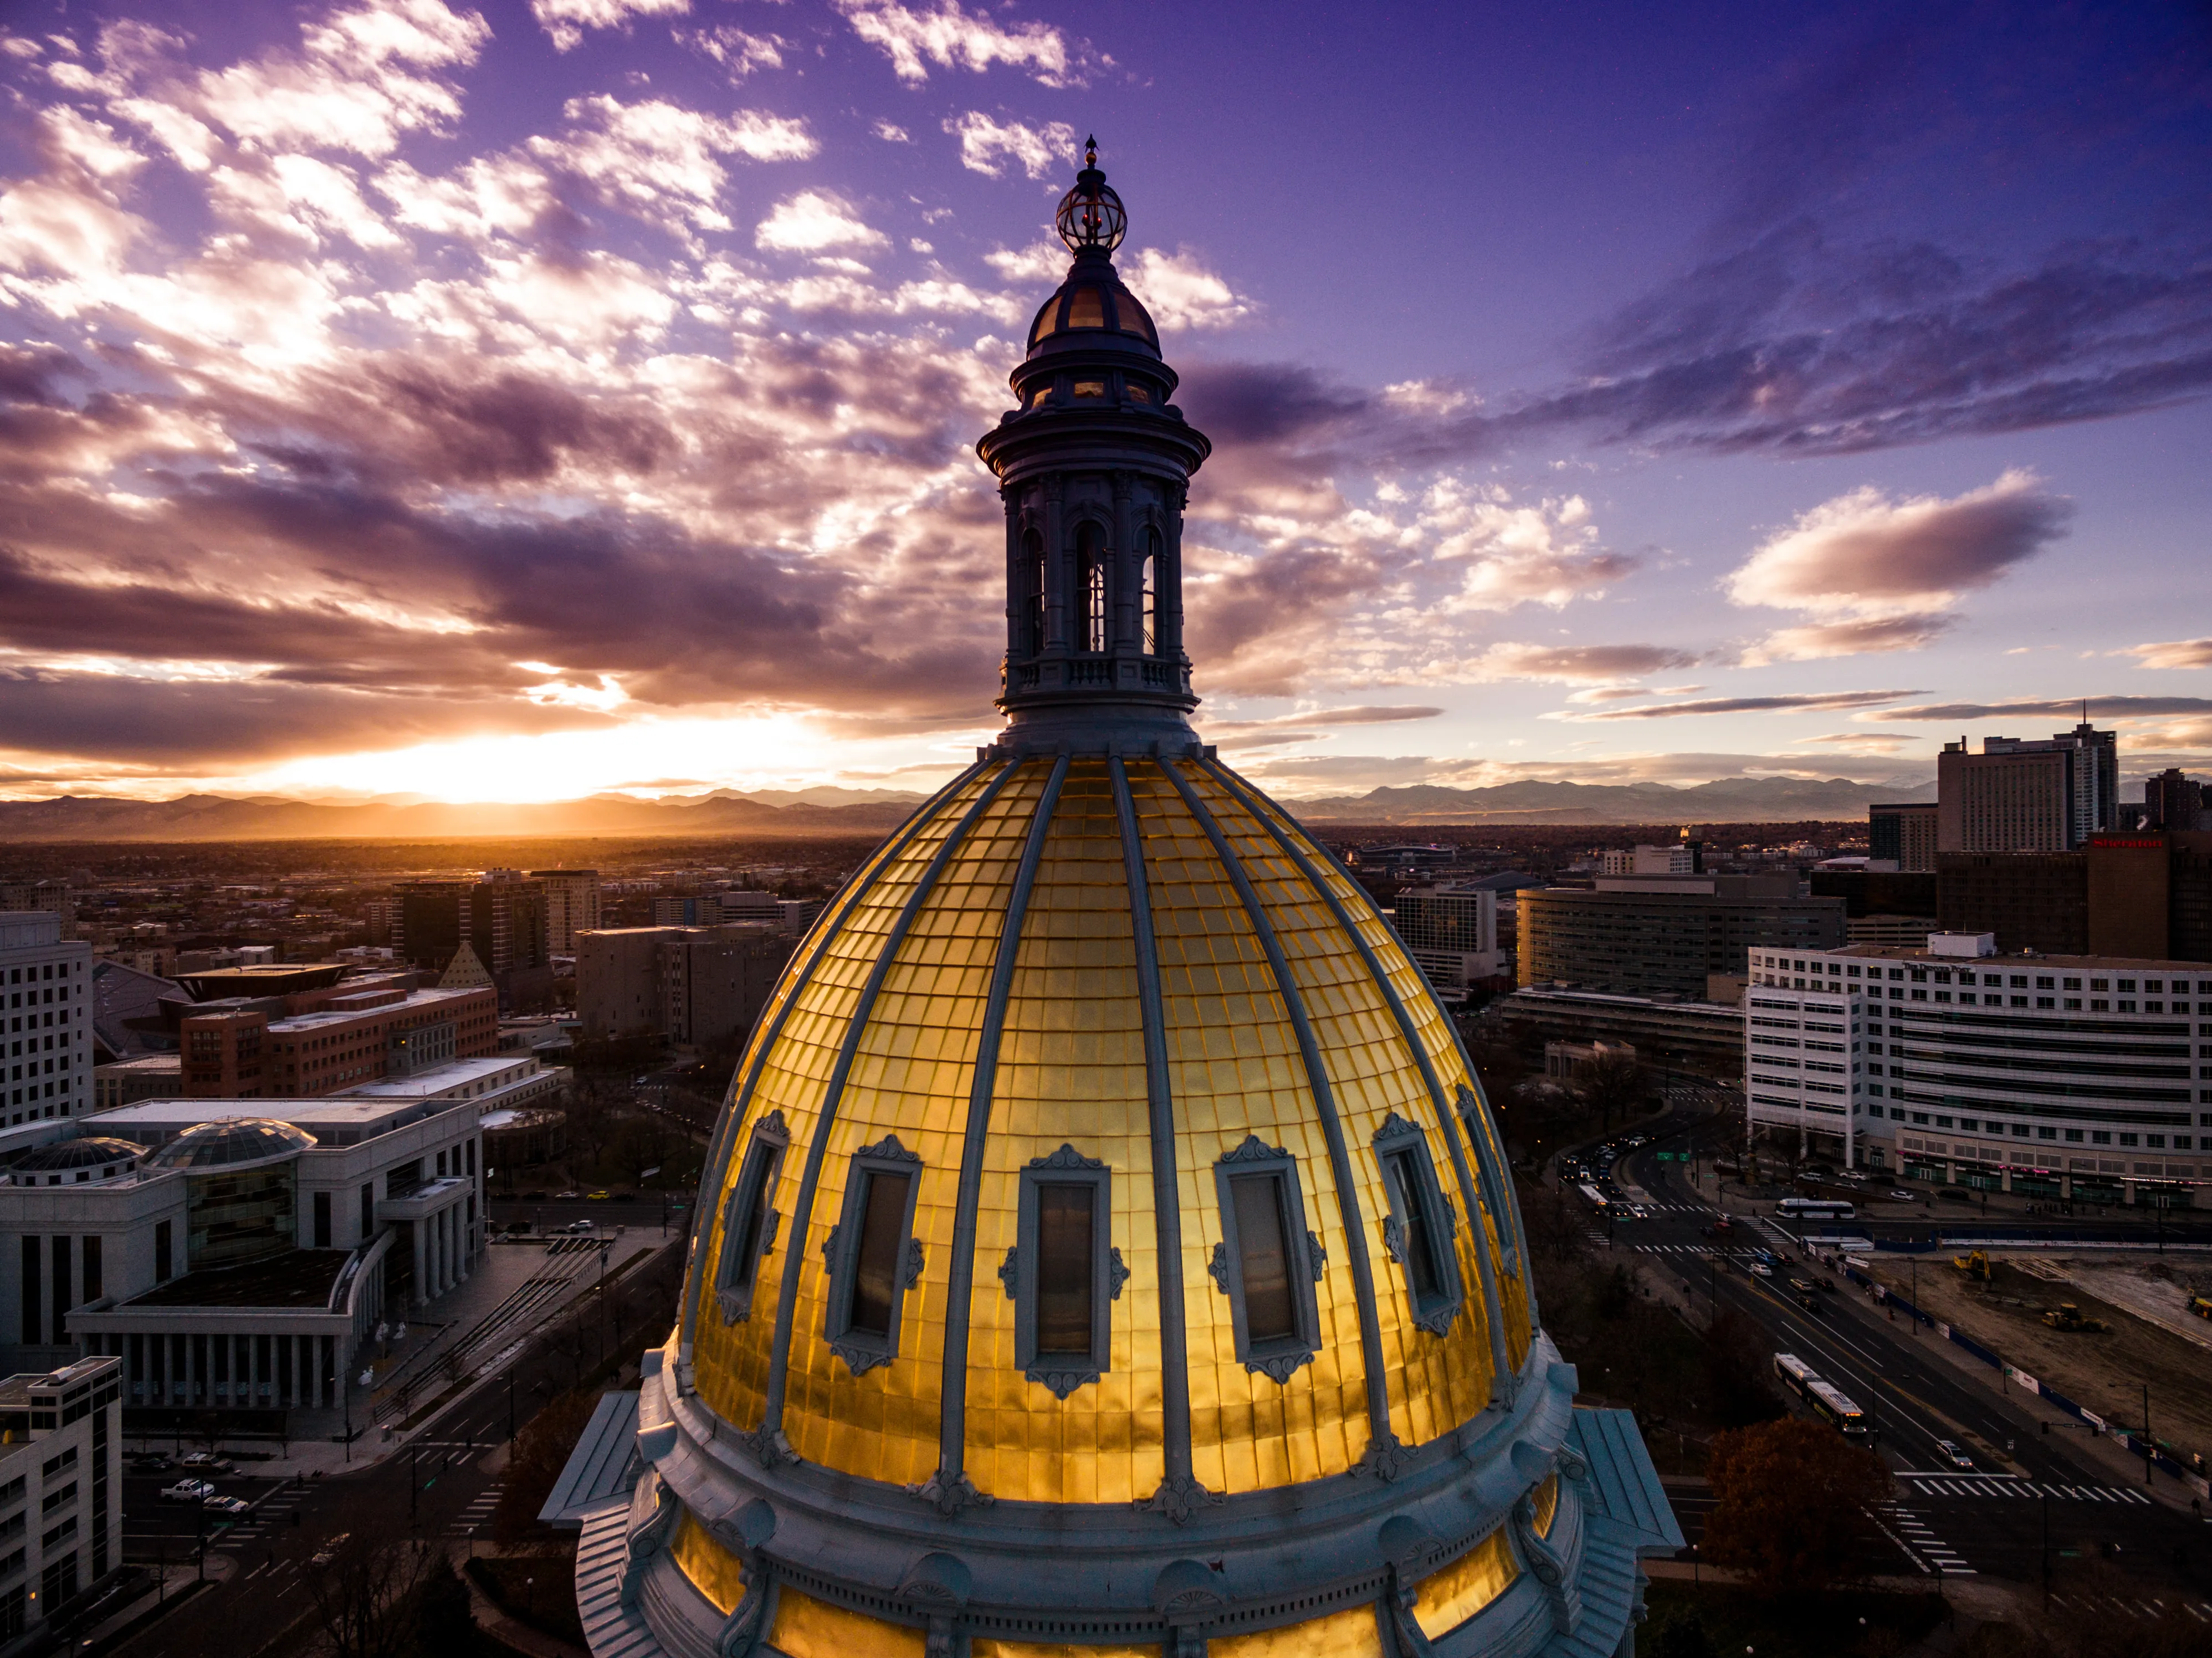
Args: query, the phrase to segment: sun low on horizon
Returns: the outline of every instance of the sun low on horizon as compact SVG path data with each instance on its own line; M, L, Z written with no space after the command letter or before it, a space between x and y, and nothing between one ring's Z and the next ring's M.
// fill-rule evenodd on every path
M1398 786L1822 780L1917 787L1944 741L2045 733L2088 713L2120 732L2123 777L2212 767L2212 618L2193 597L2212 501L2212 309L2199 205L2212 183L2212 46L2189 6L1993 20L1895 7L1537 15L1498 7L1374 15L1296 4L1256 32L1233 11L872 0L310 0L307 4L24 1L0 25L0 799L238 794L500 803L830 787L928 793L996 732L1005 553L994 480L973 446L1001 419L1033 313L1066 265L1049 220L1092 137L1130 215L1116 265L1182 377L1176 400L1214 448L1190 485L1183 574L1200 731L1271 792L1295 800Z

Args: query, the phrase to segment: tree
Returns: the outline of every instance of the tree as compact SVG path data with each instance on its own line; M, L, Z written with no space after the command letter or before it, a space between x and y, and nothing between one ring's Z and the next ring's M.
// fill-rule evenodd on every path
M418 1594L440 1567L452 1570L441 1546L412 1537L385 1515L360 1525L329 1565L305 1574L313 1623L322 1650L334 1658L411 1658L422 1649ZM458 1649L447 1644L435 1649L441 1654Z
M575 1390L555 1397L524 1425L518 1435L493 1522L495 1538L504 1546L518 1542L537 1522L537 1518L596 1407L597 1394Z
M1649 1100L1650 1086L1647 1070L1633 1054L1614 1050L1601 1052L1577 1069L1575 1090L1588 1108L1598 1114L1606 1127L1611 1126L1616 1112L1625 1120L1639 1113Z
M1707 1467L1716 1503L1704 1533L1703 1554L1709 1564L1744 1572L1753 1588L1768 1594L1816 1593L1862 1575L1863 1543L1874 1533L1873 1509L1892 1494L1889 1473L1875 1453L1851 1446L1832 1427L1797 1418L1784 1418L1714 1436Z
M1650 1648L1654 1658L1713 1658L1714 1646L1700 1617L1695 1609L1685 1609L1676 1613L1661 1627Z

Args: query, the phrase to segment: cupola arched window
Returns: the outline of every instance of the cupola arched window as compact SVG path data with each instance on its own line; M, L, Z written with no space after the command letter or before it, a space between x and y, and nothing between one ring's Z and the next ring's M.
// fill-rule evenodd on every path
M1079 526L1077 533L1078 591L1080 597L1082 650L1101 653L1108 648L1109 561L1103 527L1088 520Z
M1145 553L1140 574L1142 649L1146 655L1157 653L1158 637L1158 586L1162 544L1158 528L1147 528L1145 537Z
M1019 577L1023 621L1017 647L1031 657L1042 654L1046 642L1046 578L1044 542L1041 534L1032 529L1023 538L1022 568Z
M1063 1145L1054 1154L1031 1161L1020 1175L1017 1246L1009 1249L999 1272L1008 1296L1016 1301L1016 1360L1028 1380L1044 1384L1060 1398L1098 1378L1109 1368L1110 1328L1108 1303L1118 1298L1129 1273L1110 1240L1110 1174L1103 1163Z

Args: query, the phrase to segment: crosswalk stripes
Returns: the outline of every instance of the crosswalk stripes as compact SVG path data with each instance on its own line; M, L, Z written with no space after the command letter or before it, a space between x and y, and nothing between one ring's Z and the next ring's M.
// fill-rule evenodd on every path
M1910 1550L1923 1558L1937 1574L1946 1576L1978 1575L1912 1510L1893 1504L1886 1506L1884 1510Z
M2115 1596L2087 1596L2076 1594L2069 1595L2053 1591L2048 1597L2052 1605L2070 1610L2078 1609L2097 1613L2114 1612L2135 1621L2154 1621L2166 1616L2168 1602L2164 1596L2148 1596L2135 1600ZM2175 1603L2182 1612L2200 1625L2212 1625L2212 1602L2179 1599Z
M2138 1489L2096 1485L2078 1486L2034 1482L2013 1476L1905 1474L1901 1481L1918 1495L1971 1496L2040 1499L2045 1496L2060 1500L2148 1505L2152 1499Z
M474 1498L458 1515L448 1531L448 1535L456 1538L466 1538L474 1534L489 1521L496 1508L503 1489L503 1479L495 1479Z

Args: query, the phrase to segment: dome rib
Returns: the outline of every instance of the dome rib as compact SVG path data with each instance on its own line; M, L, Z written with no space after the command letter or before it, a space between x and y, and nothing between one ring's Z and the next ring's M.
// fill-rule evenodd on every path
M757 1026L746 1062L735 1076L702 1169L720 1169L734 1139L748 1117L744 1108L793 1008L849 917L935 816L938 802L954 798L987 768L980 760L950 782L884 843L817 920L805 961L779 980L772 1007ZM683 1317L682 1341L687 1352L696 1340L697 1319L712 1273L702 1271L693 1273ZM718 1205L695 1201L690 1260L697 1260L706 1248Z
M1022 768L1020 759L1010 757L945 836L902 905L895 923L877 949L876 957L847 1024L832 1073L825 1085L793 1210L791 1247L787 1248L780 1285L763 1422L750 1437L757 1455L766 1463L793 1455L782 1440L781 1424L788 1377L794 1309L807 1253L801 1242L809 1236L821 1171L851 1066L884 982L914 921L977 822Z
M1175 762L1163 762L1159 767L1206 836L1236 891L1264 954L1294 1032L1310 1093L1324 1135L1340 1208L1358 1314L1364 1385L1370 1441L1358 1464L1386 1479L1395 1477L1406 1449L1390 1425L1386 1361L1376 1304L1376 1292L1356 1181L1333 1088L1313 1030L1303 993L1291 971L1271 918L1259 899L1243 862L1212 812Z
M1193 1470L1187 1327L1185 1323L1181 1206L1177 1185L1175 1119L1161 973L1143 845L1124 760L1116 754L1108 762L1131 911L1133 936L1142 1015L1159 1298L1164 1469L1160 1485L1145 1506L1180 1522L1201 1503L1219 1499L1200 1485Z
M1451 1104L1401 996L1341 900L1303 849L1286 834L1271 802L1217 762L1200 760L1198 763L1212 780L1251 814L1328 905L1340 926L1356 945L1362 960L1388 1005L1405 1044L1421 1072L1437 1116L1437 1129L1447 1145L1471 1226L1486 1211L1451 1121ZM1488 1248L1478 1247L1474 1251L1481 1278L1494 1370L1492 1384L1504 1404L1511 1402L1514 1373L1507 1351L1503 1297Z
M958 1176L942 1363L939 1467L919 1492L949 1515L976 1499L977 1494L964 1468L968 1363L977 1210L1006 1005L1013 981L1022 930L1051 822L1071 763L1066 753L1058 756L1033 812L1007 907L990 981L975 1061ZM896 949L894 943L884 953L886 963Z

